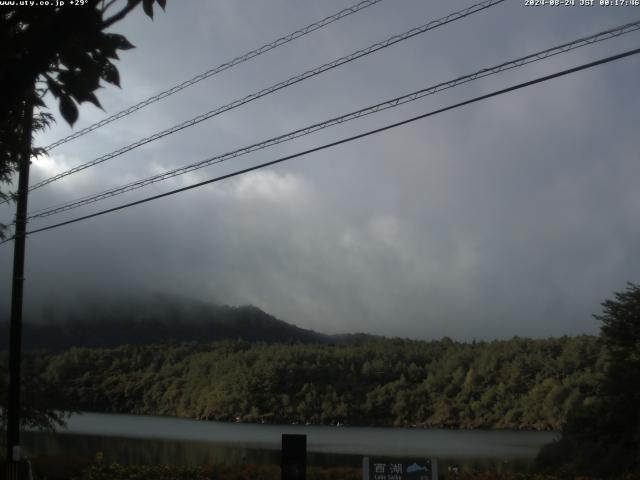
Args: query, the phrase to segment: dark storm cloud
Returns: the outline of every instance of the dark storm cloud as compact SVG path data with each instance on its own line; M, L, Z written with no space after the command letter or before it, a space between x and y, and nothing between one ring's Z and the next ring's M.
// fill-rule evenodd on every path
M640 241L637 138L639 99L637 93L638 59L627 60L457 110L397 130L216 185L30 237L26 301L32 310L54 302L78 302L90 295L114 296L161 290L229 304L252 303L287 321L325 332L359 331L426 338L448 335L460 339L572 334L597 331L591 316L602 300L629 280L638 281ZM30 202L35 208L91 193L200 159L485 67L624 23L637 9L576 7L537 9L512 1L468 19L437 30L248 105L34 193ZM320 64L464 6L470 2L386 2L224 74L142 112L53 151L50 159L36 164L33 177L40 179ZM124 31L138 47L121 62L124 90L100 92L107 110L114 111L347 5L343 2L282 2L202 2L180 9L171 6L151 24L141 15L127 20ZM163 191L404 118L518 82L636 46L639 34L632 35L478 82L394 110L171 181L150 191ZM8 298L11 249L4 247L0 254L5 273L1 289ZM44 144L68 133L68 128L61 123L41 138ZM80 114L83 126L101 118L100 113L85 107ZM150 194L143 191L116 199L113 204Z

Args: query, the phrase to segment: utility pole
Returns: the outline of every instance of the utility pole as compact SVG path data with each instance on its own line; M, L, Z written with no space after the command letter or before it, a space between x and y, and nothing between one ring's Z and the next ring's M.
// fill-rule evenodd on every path
M17 464L21 459L20 443L21 383L22 314L26 228L26 223L32 132L33 110L35 91L31 89L23 108L22 126L21 130L23 143L18 165L18 186L15 222L13 272L11 306L9 359L9 372L7 422L7 460L9 468L17 469Z

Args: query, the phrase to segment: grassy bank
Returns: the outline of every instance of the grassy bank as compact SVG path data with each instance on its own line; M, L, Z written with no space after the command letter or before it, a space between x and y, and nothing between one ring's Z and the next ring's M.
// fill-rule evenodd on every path
M124 465L114 464L108 465L88 464L86 460L78 458L69 458L53 460L52 458L41 458L33 461L35 480L195 480L280 480L281 476L280 467L276 465L219 465L196 467L190 467L170 465ZM573 477L568 477L530 473L465 472L455 473L444 471L439 474L439 480L566 480ZM360 480L362 476L361 468L341 467L307 467L306 479L311 480ZM640 480L640 474L612 478L618 480ZM592 480L588 477L575 477L576 480Z
M50 459L33 461L34 480L175 480L280 480L281 476L280 467L276 465L222 465L195 467L190 467L170 465L89 465L79 459L70 459L52 464ZM359 468L340 467L330 468L314 467L307 467L307 480L359 480L363 477Z

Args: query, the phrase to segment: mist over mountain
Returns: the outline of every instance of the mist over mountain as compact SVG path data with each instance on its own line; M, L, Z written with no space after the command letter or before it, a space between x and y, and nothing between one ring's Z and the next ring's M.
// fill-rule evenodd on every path
M238 307L214 304L186 298L161 294L153 294L135 298L107 299L88 299L85 303L73 305L48 306L37 312L32 312L26 316L23 333L23 344L25 349L63 350L74 346L91 347L112 347L122 345L142 345L167 342L207 342L226 339L271 343L337 343L358 339L358 335L338 335L332 336L301 328L278 319L254 306L248 305ZM6 350L8 343L9 327L6 321L0 325L0 345Z

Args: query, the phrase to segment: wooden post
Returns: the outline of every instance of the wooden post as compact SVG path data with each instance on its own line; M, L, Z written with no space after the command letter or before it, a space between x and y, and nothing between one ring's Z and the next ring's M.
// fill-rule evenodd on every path
M27 207L33 116L33 102L35 93L32 89L24 106L22 124L23 144L18 166L18 186L15 225L14 253L10 327L9 364L8 403L7 414L7 460L8 464L21 460L20 441L21 385L22 314L25 251Z
M306 435L286 434L282 434L281 469L281 480L306 480Z

